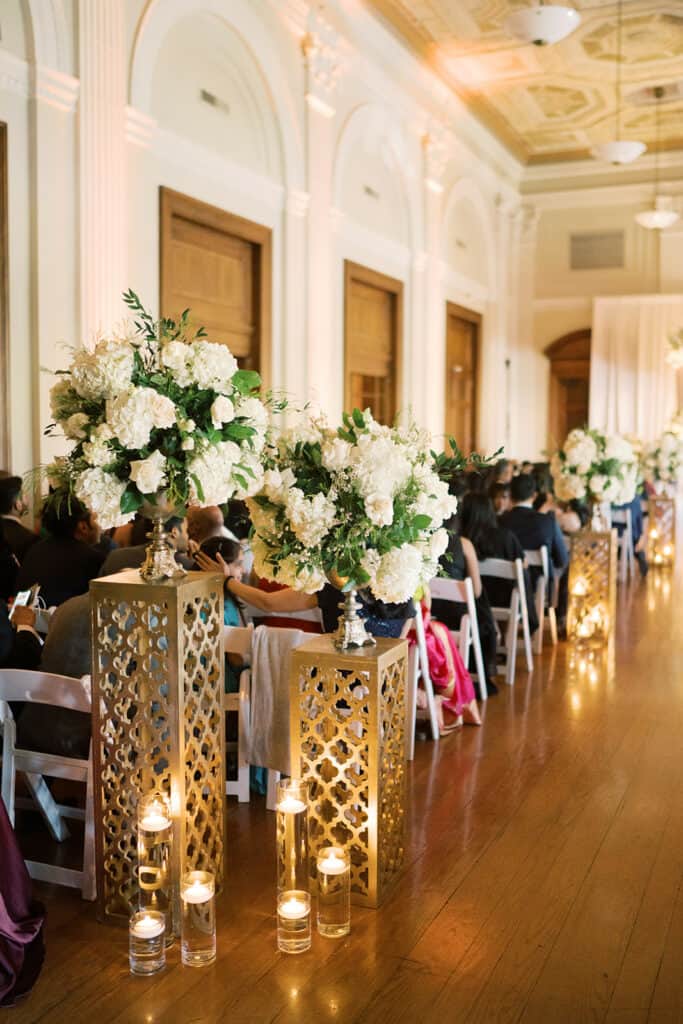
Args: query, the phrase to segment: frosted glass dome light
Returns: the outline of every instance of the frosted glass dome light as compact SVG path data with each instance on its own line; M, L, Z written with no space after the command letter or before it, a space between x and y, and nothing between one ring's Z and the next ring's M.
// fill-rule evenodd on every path
M564 39L578 27L581 21L580 14L573 8L561 5L541 4L515 11L507 17L504 24L507 31L524 42L539 46L552 45Z
M643 142L632 140L614 140L595 146L591 151L593 156L614 165L622 165L631 163L644 153L647 147Z
M636 222L641 226L650 230L662 230L667 228L676 223L679 218L679 213L672 208L671 201L671 197L661 196L657 196L653 208L638 213L635 217Z

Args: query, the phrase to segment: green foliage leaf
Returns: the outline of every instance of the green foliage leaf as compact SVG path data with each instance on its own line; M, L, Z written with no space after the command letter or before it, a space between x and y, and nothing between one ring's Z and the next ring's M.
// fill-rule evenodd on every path
M122 494L120 502L120 506L122 513L127 514L137 511L142 505L144 500L142 496L135 485L131 483Z
M236 372L232 379L233 386L243 395L248 395L257 390L261 384L261 379L259 374L255 371L241 369Z

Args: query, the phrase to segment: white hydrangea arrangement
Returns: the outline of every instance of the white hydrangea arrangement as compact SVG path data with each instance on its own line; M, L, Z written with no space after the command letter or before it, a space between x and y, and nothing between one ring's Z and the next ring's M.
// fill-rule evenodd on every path
M189 337L189 311L185 311L177 322L167 319L154 321L131 290L123 298L137 319L126 337L100 340L92 347L75 351L71 366L51 389L51 407L54 420L46 432L60 430L75 444L70 454L48 469L48 476L61 482L97 516L103 529L128 523L145 502L152 503L164 492L163 505L175 508L221 504L233 497L245 498L262 488L263 472L260 455L265 443L269 412L257 395L260 379L256 372L241 370L226 345L210 342L201 328Z
M345 589L368 588L378 600L397 604L411 598L420 587L435 576L449 539L443 523L455 513L458 504L436 472L428 436L413 425L406 428L381 426L369 412L355 409L351 415L344 413L342 428L331 429L322 418L306 417L279 437L279 441L265 452L266 468L262 490L248 501L254 530L252 542L255 572L261 576L309 593L320 591L329 577L347 579Z
M638 461L632 445L624 438L617 435L608 436L595 429L573 429L562 446L551 458L550 468L554 483L555 496L562 501L585 500L592 504L614 504L619 505L629 503L635 496L638 480Z
M678 479L683 461L683 437L670 429L663 433L658 440L645 447L642 458L642 470L645 481L652 485L656 491L672 490Z

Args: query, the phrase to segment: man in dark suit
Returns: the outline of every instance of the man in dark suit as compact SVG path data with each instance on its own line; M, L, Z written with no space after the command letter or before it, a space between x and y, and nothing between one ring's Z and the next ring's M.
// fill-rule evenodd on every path
M144 562L148 543L126 547L122 547L109 552L98 575L104 577L126 570L141 567ZM179 517L172 517L165 522L164 529L167 541L175 551L176 560L184 569L191 569L195 567L193 562L187 555L189 541L187 527L187 520ZM151 522L149 526L151 532Z
M548 552L550 577L561 576L567 567L569 560L569 556L561 531L553 513L541 513L534 510L532 506L537 490L534 477L530 474L524 474L513 478L510 485L513 507L500 516L500 525L509 530L517 537L525 551L537 550L545 545ZM541 572L540 567L530 567L533 586Z
M36 534L24 526L20 520L28 511L28 507L22 496L22 481L20 477L12 476L0 477L0 515L2 522L4 538L17 559L21 564L28 549L40 539Z
M64 499L58 504L47 500L43 510L42 521L49 537L32 546L28 551L20 568L16 584L18 590L25 590L37 583L41 586L40 595L44 600L47 607L59 605L70 597L88 592L90 580L97 577L105 555L92 546L98 542L100 532L95 517L74 497L68 502Z

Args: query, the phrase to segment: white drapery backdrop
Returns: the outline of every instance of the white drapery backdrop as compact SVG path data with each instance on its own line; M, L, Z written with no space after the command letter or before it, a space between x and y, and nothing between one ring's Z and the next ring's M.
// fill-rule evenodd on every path
M591 352L590 398L590 426L612 432L634 435L644 441L654 440L660 434L677 408L677 373L666 361L669 332L683 327L683 294L600 297L594 300Z

